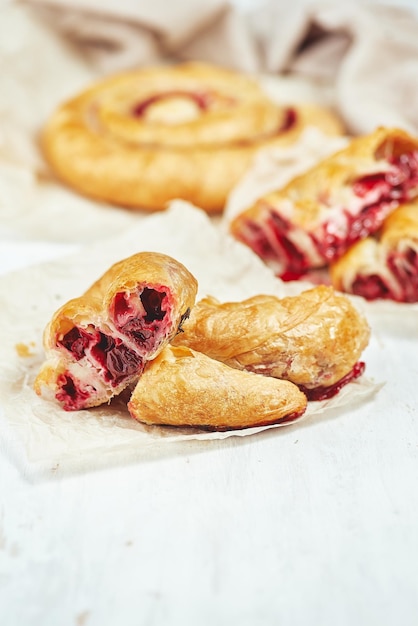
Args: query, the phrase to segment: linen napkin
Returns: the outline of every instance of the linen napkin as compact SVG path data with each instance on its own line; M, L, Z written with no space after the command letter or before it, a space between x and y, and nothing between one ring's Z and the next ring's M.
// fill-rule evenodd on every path
M294 0L291 7L283 0L254 0L250 4L220 0L179 0L173 4L161 0L108 0L105 4L95 0L28 0L29 5L35 8L37 15L65 38L99 71L104 73L129 67L169 60L196 59L220 64L247 72L265 72L279 74L298 74L314 81L331 83L335 88L336 104L351 133L369 133L379 124L400 126L412 132L418 132L418 13L377 3L320 3Z

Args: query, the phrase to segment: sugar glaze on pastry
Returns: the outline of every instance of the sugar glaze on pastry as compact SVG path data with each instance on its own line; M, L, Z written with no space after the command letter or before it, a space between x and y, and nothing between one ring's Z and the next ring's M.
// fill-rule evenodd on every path
M196 304L182 331L173 339L173 344L190 347L224 363L231 367L291 381L305 391L310 399L321 399L335 394L339 388L363 372L364 366L359 360L369 341L370 331L367 321L346 296L337 293L332 287L319 286L303 292L299 295L280 298L270 295L258 295L243 301L222 303L212 297L206 297Z
M134 390L128 405L129 413L137 420L147 424L199 427L203 429L220 431L246 428L293 421L305 412L307 404L306 396L293 383L233 369L203 354L182 346L177 347L169 345L152 361L148 363Z
M286 280L298 278L310 270L327 266L338 259L355 243L379 230L387 216L401 204L409 201L418 196L418 139L399 129L379 128L369 135L353 139L348 146L295 178L282 188L260 198L250 207L239 214L230 225L232 234L250 247L281 277Z
M342 134L341 124L334 114L316 105L280 106L271 101L255 79L232 71L200 63L186 63L173 66L142 68L103 79L59 107L46 123L41 140L44 156L59 179L84 194L100 200L135 209L163 210L169 201L176 198L187 200L209 212L222 211L228 193L251 163L256 152L263 147L294 142L308 125L316 126L328 134Z
M153 252L141 252L115 264L81 296L71 300L58 309L45 330L44 341L46 360L33 385L39 395L55 398L65 410L75 410L99 405L107 402L138 378L144 368L146 362L156 356L178 331L194 304L197 291L197 280L181 263L166 255Z

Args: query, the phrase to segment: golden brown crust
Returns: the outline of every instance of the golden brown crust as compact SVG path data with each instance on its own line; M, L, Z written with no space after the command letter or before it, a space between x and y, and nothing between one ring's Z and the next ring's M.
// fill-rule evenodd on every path
M402 205L390 215L386 219L383 225L382 230L378 239L383 247L388 249L397 247L403 242L408 240L418 242L418 201Z
M335 288L345 292L364 296L368 299L391 299L401 302L418 302L418 201L402 205L387 217L380 231L373 236L365 239L352 246L346 254L330 266L330 274L332 282Z
M402 162L405 155L414 155L411 164L415 169L418 147L418 139L399 129L383 127L366 136L354 138L347 147L325 159L303 174L296 177L281 189L265 195L236 217L230 225L231 234L251 246L279 275L321 267L342 255L351 244L377 230L387 215L402 202L418 195L418 184L406 181L403 187L395 181L396 177L408 175L408 166ZM387 171L392 177L387 187L393 186L393 192L373 183L367 177L379 176L384 177ZM366 179L362 188L358 182ZM374 208L379 203L379 211ZM411 176L416 178L416 171Z
M324 209L323 196L332 196L334 190L340 191L347 185L351 186L352 182L360 175L370 172L370 166L374 166L377 160L396 154L402 150L418 150L418 140L412 137L405 131L398 129L390 129L381 127L369 135L354 138L347 147L328 157L304 173L296 177L280 190L267 194L257 201L254 206L248 209L248 216L255 212L260 203L265 203L275 207L285 200L292 199L292 222L308 230L316 225ZM234 232L235 224L231 228Z
M306 397L294 384L233 369L200 353L185 347L167 346L153 362L149 363L135 388L128 406L131 415L142 423L177 426L189 426L212 430L239 429L272 424L284 421L290 421L303 414L307 404Z
M177 335L173 341L173 345L183 345L204 353L234 368L243 369L287 380L310 389L331 386L348 374L360 357L368 342L370 331L366 320L345 296L336 293L331 287L319 286L292 297L279 298L268 295L259 295L240 302L219 303L215 298L207 297L197 303L183 328L183 332Z
M35 382L34 388L38 394L55 395L67 410L99 405L119 393L139 376L146 361L153 358L175 335L194 303L197 291L197 281L183 265L167 255L151 252L141 252L115 264L81 296L68 301L56 311L44 332L44 345L47 359Z
M51 117L44 130L42 141L45 156L52 168L63 181L87 196L132 208L162 210L173 198L183 198L212 213L222 210L227 194L250 164L256 151L265 146L293 142L307 125L316 125L328 134L342 134L342 126L334 114L316 105L295 107L296 119L289 125L289 111L271 102L256 82L247 77L231 71L198 63L190 63L176 66L142 69L107 78L61 106Z

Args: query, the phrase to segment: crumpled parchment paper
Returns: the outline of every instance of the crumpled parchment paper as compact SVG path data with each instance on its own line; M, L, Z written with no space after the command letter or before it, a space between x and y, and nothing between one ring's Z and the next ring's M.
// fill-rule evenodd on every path
M275 278L269 269L247 248L220 231L202 211L182 201L175 201L167 211L149 216L120 236L107 239L83 249L77 254L8 274L0 278L0 341L2 348L0 359L0 444L27 474L33 476L53 471L71 472L148 459L154 454L164 452L169 444L192 440L213 440L250 435L276 426L217 433L201 432L197 430L154 427L144 427L129 416L123 396L106 406L78 412L65 412L54 403L38 398L32 388L33 380L43 359L42 332L51 315L63 302L81 293L114 262L141 250L159 251L171 255L186 265L199 281L198 298L211 294L222 300L237 300L259 293L283 295L295 290L295 285L288 285ZM311 403L302 420L314 420L316 415L325 415L337 409L348 410L355 402L368 402L382 385L363 377L344 388L336 397L324 402ZM296 290L303 291L304 285L299 283Z

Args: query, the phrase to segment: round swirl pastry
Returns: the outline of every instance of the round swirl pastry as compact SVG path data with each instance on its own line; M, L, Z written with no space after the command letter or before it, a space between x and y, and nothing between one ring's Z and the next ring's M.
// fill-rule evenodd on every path
M293 142L307 125L316 125L329 134L342 133L341 124L332 113L315 105L297 106L290 108L281 107L271 101L256 81L246 76L227 70L199 63L141 69L109 77L59 107L52 115L44 130L42 141L45 157L60 179L80 192L96 199L135 209L161 210L174 198L186 199L209 212L221 211L229 191L249 166L256 151L265 146Z

